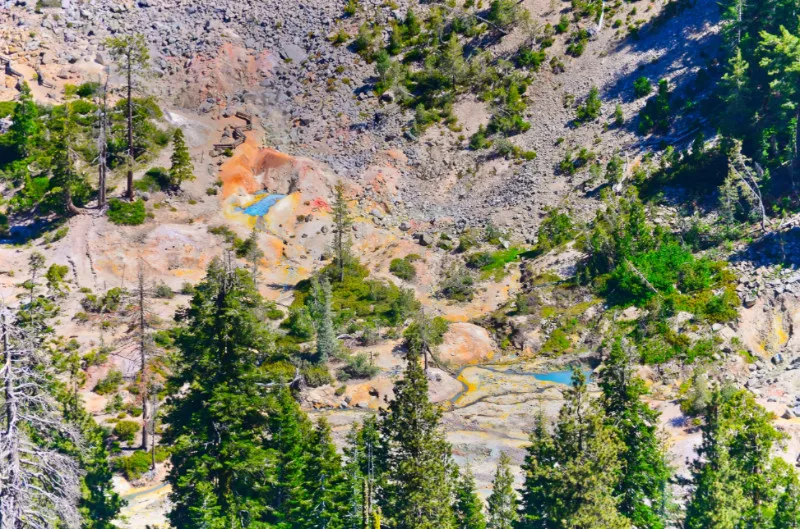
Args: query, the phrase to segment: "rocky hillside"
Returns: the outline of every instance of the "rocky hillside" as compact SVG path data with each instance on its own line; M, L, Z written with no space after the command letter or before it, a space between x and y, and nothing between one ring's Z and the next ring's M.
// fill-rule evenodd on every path
M393 294L408 289L427 315L450 322L431 358L430 397L445 409L443 422L458 462L472 466L481 492L487 493L501 451L508 451L517 470L538 410L556 416L571 365L594 370L608 354L611 340L622 332L635 336L640 347L669 343L670 354L639 367L651 390L649 398L671 440L670 457L682 476L701 436L696 424L679 406L697 376L731 382L751 390L789 436L782 457L794 465L800 454L800 238L800 217L788 213L765 235L751 226L740 239L685 252L680 266L703 268L713 280L686 297L674 288L689 272L654 287L646 276L637 292L648 294L647 302L616 302L612 285L627 262L635 276L657 249L642 250L606 273L588 277L600 224L616 237L616 219L594 217L613 200L626 201L626 186L665 167L663 145L684 150L699 133L715 134L697 105L716 102L707 84L722 77L719 9L715 2L616 3L599 19L575 17L564 31L554 30L573 8L564 2L521 1L531 19L485 38L481 46L509 79L520 47L549 38L547 66L526 71L523 118L530 126L506 139L496 135L493 148L473 148L471 138L491 124L499 103L477 91L456 92L451 116L420 129L418 111L404 103L400 89L380 91L376 61L359 54L355 42L366 23L383 45L413 7L423 19L433 4L360 0L357 11L347 14L345 1L219 0L211 3L176 0L19 1L0 11L0 56L8 62L0 89L0 102L15 100L25 79L39 105L62 104L69 85L110 80L113 101L122 100L124 81L106 46L107 38L141 32L150 53L150 66L137 90L158 100L165 113L155 128L184 131L197 178L178 191L138 190L148 216L140 226L118 226L101 211L91 208L61 224L29 215L23 228L0 245L0 298L13 299L25 291L30 255L40 251L47 263L68 267L55 330L82 355L106 350L104 359L86 363L80 393L90 414L109 427L137 396L120 381L118 393L96 390L115 373L132 385L138 367L128 348L133 327L121 316L90 308L114 289L135 290L140 270L153 289L154 329L165 332L214 258L227 256L252 235L258 252L238 256L253 269L260 292L276 305L275 331L284 333L306 281L331 262L335 185L343 181L352 219L353 250L367 274ZM370 373L349 375L347 359L334 358L324 367L329 379L303 385L297 398L311 415L328 417L337 442L343 443L351 424L388 406L405 362L401 323L371 328L356 318L336 335L353 357L369 358ZM165 464L160 461L156 471L131 480L117 474L114 485L128 501L122 527L142 528L166 522ZM688 244L688 219L712 200L707 196L683 201L683 191L665 185L660 202L648 203L640 238L656 239L666 233ZM643 76L655 83L664 78L684 111L660 134L640 133L639 113L651 99L635 96L634 82ZM148 169L170 166L171 147L150 151L135 167L135 181L145 181ZM570 214L569 236L544 246L556 210ZM579 118L594 86L601 103L591 119ZM125 175L120 166L112 171L109 195L122 195ZM734 313L718 318L706 307L719 298ZM4 209L20 189L0 179ZM367 297L357 309L371 315L379 301ZM673 310L660 322L661 303ZM671 353L680 348L691 352L691 359Z

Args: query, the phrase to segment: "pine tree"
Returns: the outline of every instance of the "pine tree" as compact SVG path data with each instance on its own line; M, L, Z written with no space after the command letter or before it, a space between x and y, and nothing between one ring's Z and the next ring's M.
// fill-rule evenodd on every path
M344 281L345 272L352 260L350 230L353 223L345 193L345 187L343 182L339 181L335 186L334 191L334 202L332 206L332 210L335 230L333 244L335 268L337 272L337 277L340 282Z
M283 390L276 394L270 407L269 430L272 434L267 445L273 455L271 483L265 489L264 494L265 502L269 512L266 521L279 526L292 523L292 519L308 500L308 492L304 478L304 473L308 457L306 451L307 443L312 434L312 426L288 390Z
M768 529L774 527L776 512L787 486L791 484L793 470L772 455L775 446L786 437L771 424L772 416L758 404L748 391L724 388L714 392L704 415L703 438L692 471L694 484L691 498L688 504L685 525L688 529L712 527L723 529L743 527Z
M418 356L410 356L404 378L395 385L395 397L382 417L380 427L385 483L379 494L379 503L389 526L398 529L451 529L454 523L451 505L452 493L450 479L452 464L450 447L440 426L441 410L428 401L428 382Z
M488 508L488 518L487 529L511 529L518 520L517 505L517 494L513 487L513 476L510 469L510 459L504 451L501 455L493 482L492 493L489 497L487 502Z
M8 134L12 145L16 147L18 154L22 157L27 157L30 153L30 149L39 128L38 120L38 109L35 103L30 89L27 83L23 82L20 89L19 100L15 106L11 117L12 123L9 129Z
M173 151L171 157L171 166L169 170L169 176L170 186L174 188L180 188L183 182L195 180L195 176L193 173L194 169L188 149L186 145L183 130L177 127L173 136Z
M244 520L262 524L271 514L265 500L266 488L273 479L274 453L263 441L272 437L270 425L276 398L271 386L276 380L263 368L273 352L273 339L261 315L265 304L256 290L248 273L215 260L209 267L206 279L197 286L189 307L180 316L185 324L178 329L175 342L179 352L175 371L168 383L174 392L166 417L167 429L162 441L171 448L171 465L167 480L172 487L169 520L176 528L237 527Z
M644 381L633 373L631 355L625 350L621 338L613 342L610 354L600 375L600 385L603 394L601 402L604 409L607 423L610 427L616 427L624 447L622 451L620 479L615 488L615 496L619 498L619 510L637 528L662 529L667 523L667 500L668 480L671 473L667 462L666 451L658 431L658 413L640 399L648 393Z
M487 525L483 512L483 504L476 491L476 486L474 476L469 468L454 479L455 487L455 501L454 503L455 529L485 529Z
M150 57L144 36L140 34L131 34L118 37L108 38L106 45L111 55L117 62L117 70L125 76L127 132L127 182L126 195L131 201L134 197L133 184L134 140L134 109L133 94L136 78L148 69Z
M330 425L321 417L306 442L308 446L303 476L303 498L290 513L290 519L296 527L337 529L345 527L345 516L348 508L346 484L340 457L331 439Z
M775 529L800 529L800 481L797 472L791 471L785 480L785 488L778 500L773 523Z
M322 277L321 281L316 279L312 279L312 317L315 323L317 336L316 347L316 362L323 363L336 354L339 348L333 323L332 302L332 292L330 283L326 277Z
M348 507L345 514L346 527L353 529L371 529L380 517L375 500L382 473L382 460L378 454L382 452L378 421L373 417L368 417L359 425L354 423L352 430L348 435L347 444L344 450L345 458L346 489L348 496Z
M523 469L525 475L520 513L522 518L516 527L523 529L557 529L601 527L611 529L622 529L630 527L630 522L618 512L618 501L613 492L618 481L621 467L620 455L623 448L613 429L607 426L601 409L589 397L584 373L576 369L573 373L571 388L565 391L565 402L560 411L555 433L548 433L543 416L539 418L531 436L531 442Z

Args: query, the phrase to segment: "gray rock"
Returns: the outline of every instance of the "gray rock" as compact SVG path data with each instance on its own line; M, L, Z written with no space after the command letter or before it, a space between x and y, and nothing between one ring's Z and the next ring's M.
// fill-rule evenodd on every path
M778 353L772 357L771 361L774 365L778 365L783 363L784 359L783 355L780 353Z
M425 246L430 246L434 244L435 240L433 236L433 235L426 233L420 233L417 238L420 245Z
M745 297L742 301L744 306L747 308L751 308L755 305L757 300L757 296L753 294L749 294L745 296Z
M399 229L402 231L407 231L411 228L410 224L406 221L404 221L399 225Z
M290 59L294 63L300 63L307 59L307 53L299 46L291 43L284 46L280 52L280 56L284 59Z
M380 220L384 218L384 213L377 208L373 208L370 212L370 216L371 215L377 219Z

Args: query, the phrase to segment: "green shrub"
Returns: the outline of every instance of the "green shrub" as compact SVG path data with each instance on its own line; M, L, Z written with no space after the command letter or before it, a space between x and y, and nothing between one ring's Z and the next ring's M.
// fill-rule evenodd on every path
M398 278L408 281L413 280L416 276L416 269L412 263L405 258L401 259L397 258L390 261L389 271Z
M134 188L140 191L149 192L159 191L168 188L170 184L169 173L168 169L161 167L153 167L146 172L141 179L134 182Z
M567 351L572 345L566 333L563 329L559 328L553 331L542 346L542 351L544 354L555 355L560 355Z
M444 277L441 282L439 291L442 296L453 301L471 301L474 295L474 279L470 273L464 267L458 263L454 263L447 270Z
M641 98L646 96L650 94L652 90L652 84L648 78L641 76L634 81L634 92L636 99Z
M490 252L483 251L469 255L466 260L466 265L471 268L476 269L480 269L491 264L493 260Z
M113 429L113 433L120 441L128 443L133 441L137 432L139 431L141 427L137 422L129 420L120 420L115 425Z
M120 225L139 225L144 222L146 215L144 202L140 199L133 202L129 202L117 199L111 199L109 202L108 216L111 222Z
M172 289L167 284L162 282L157 285L154 290L154 297L162 299L171 299L174 297L174 293Z
M153 456L150 452L140 451L135 451L129 456L117 457L112 460L112 466L114 470L123 474L127 480L132 481L138 479L147 472L149 471L152 463ZM162 463L167 459L169 452L162 447L157 447L155 451L155 459L156 463Z
M487 148L491 145L491 141L487 140L487 132L486 128L481 124L478 129L470 138L469 147L473 150L479 150Z
M329 384L332 382L332 378L326 366L324 365L312 365L310 364L305 366L301 370L301 372L307 385L313 388Z
M100 395L107 395L117 392L123 381L123 376L120 370L112 369L103 380L98 381L93 391Z
M666 132L669 128L669 124L671 117L670 97L671 93L669 89L669 85L667 79L662 79L659 83L657 94L649 99L639 114L639 132L643 134L653 131L660 132Z
M517 56L517 66L530 68L535 71L538 71L541 65L546 59L546 52L542 50L538 51L535 51L531 49L521 49Z
M565 14L560 17L559 23L555 27L555 32L558 34L562 34L566 32L570 24L569 17Z
M539 228L537 234L537 249L541 251L548 251L553 248L557 247L573 239L575 235L575 233L572 221L568 214L553 209L549 209Z
M600 115L602 104L599 94L599 90L596 86L592 86L585 102L581 105L579 105L576 111L578 121L583 122L591 121L597 119Z
M100 86L100 82L85 82L77 87L76 92L77 95L82 98L88 98L92 96L96 93Z
M184 282L181 287L180 293L184 295L194 295L195 291L195 289L194 285L188 282Z
M373 365L367 353L362 352L354 355L351 355L346 358L346 365L339 371L338 378L341 380L347 380L351 378L371 378L377 374L380 370L378 367Z

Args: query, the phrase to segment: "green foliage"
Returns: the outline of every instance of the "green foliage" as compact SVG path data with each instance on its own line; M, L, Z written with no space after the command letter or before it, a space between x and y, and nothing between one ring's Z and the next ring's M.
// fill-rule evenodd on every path
M123 381L123 376L120 370L112 369L105 377L96 384L93 390L96 393L100 395L108 395L117 392Z
M520 48L517 55L516 59L518 66L522 67L531 68L533 71L538 72L542 63L546 62L546 52L542 50L536 51L529 48Z
M171 287L170 287L165 283L161 282L155 286L153 294L155 298L166 299L171 299L174 297L174 293Z
M95 295L91 293L87 293L83 300L81 300L81 306L87 311L97 313L112 313L118 311L125 295L125 291L119 287L113 287L106 292L103 296L99 298Z
M583 123L597 119L600 115L602 104L599 94L599 90L596 86L592 86L589 93L588 97L582 105L579 105L576 111L577 120Z
M329 384L333 381L328 369L325 365L308 365L301 368L301 373L305 381L308 386L314 388Z
M344 15L350 17L354 16L358 12L359 4L358 0L348 0L348 1L344 9Z
M774 416L755 402L754 396L747 391L724 388L714 391L704 414L702 427L703 439L692 467L693 488L686 510L685 528L696 529L713 526L725 529L743 526L754 527L773 527L772 522L787 485L797 478L796 472L778 457L772 455L775 448L787 437L770 423Z
M146 214L144 201L140 199L130 202L118 199L111 199L109 202L109 208L107 213L110 221L119 225L139 225L145 222Z
M167 426L163 442L171 448L168 482L172 485L170 521L175 527L207 523L211 526L227 525L229 520L239 520L242 512L248 512L253 525L274 525L318 516L320 525L338 520L340 504L327 495L339 490L336 469L339 464L325 428L313 429L284 385L294 376L294 369L276 356L273 337L262 317L268 306L258 293L248 271L225 268L216 260L209 267L207 278L198 285L189 307L181 316L182 327L177 331L175 342L178 352L175 371L169 380L170 388L188 388L176 393L165 419Z
M486 528L491 529L512 529L518 520L517 504L518 500L516 491L514 489L514 478L510 469L510 459L504 451L500 457L492 485L492 494L487 498L488 514Z
M397 528L436 529L451 527L453 522L453 513L451 505L452 484L449 478L452 474L451 450L440 425L442 410L428 400L428 382L417 355L410 355L403 379L395 384L395 398L380 419L380 450L378 458L381 463L383 485L378 491L378 503L384 516Z
M542 221L537 232L537 242L536 249L541 252L545 252L562 245L574 238L575 234L574 226L570 217L568 214L554 209L549 209L546 216Z
M482 501L476 491L476 486L473 474L468 468L465 472L459 472L458 476L455 480L455 501L453 507L455 518L455 529L486 529L486 521L483 514L483 509Z
M128 481L133 481L138 479L144 474L150 470L153 459L153 455L145 451L136 451L130 455L115 458L112 462L114 469L124 475ZM168 456L168 452L160 447L155 450L155 462L160 463L166 460Z
M624 447L621 454L621 470L614 494L619 500L619 512L630 520L632 526L640 528L662 529L668 526L669 505L668 486L671 470L668 464L666 447L658 429L659 413L641 400L648 392L645 381L634 374L635 356L622 339L617 338L612 342L610 354L600 374L601 404L605 412L607 425L616 429Z
M389 271L399 278L408 281L412 281L416 276L416 269L411 261L410 262L407 257L402 259L398 258L394 259L390 262Z
M667 79L663 79L659 82L657 94L649 99L639 113L639 132L645 134L654 131L662 133L666 132L669 128L671 116L671 107L670 103L671 95Z
M113 429L113 433L120 441L128 443L132 442L136 434L140 429L140 425L137 422L129 420L120 420L115 425Z
M647 77L641 76L634 81L634 93L636 98L640 98L648 96L652 91L652 84Z
M462 265L456 262L450 265L445 272L440 284L439 293L444 297L451 300L460 302L469 301L474 297L474 285L475 281L471 273Z
M169 183L172 188L180 188L183 182L187 181L191 181L196 178L193 173L194 169L182 129L177 128L173 135L173 152L171 156L171 166L169 170Z
M368 354L363 352L352 355L345 358L345 366L341 368L338 378L340 380L348 380L352 378L372 378L381 370L373 364Z
M554 28L557 34L562 34L566 32L569 27L569 17L565 14L560 17L559 22Z
M543 415L539 416L531 436L523 469L525 479L521 493L520 518L517 526L521 529L588 527L629 528L631 523L619 511L619 500L614 493L623 465L621 458L624 448L614 429L606 424L606 417L601 407L590 399L583 373L577 369L573 371L572 387L565 391L565 403L560 410L554 432L549 432Z
M483 125L479 125L478 129L470 138L469 147L473 150L479 150L487 148L491 145L491 141L487 140L487 130Z
M169 187L169 172L166 168L160 167L154 167L149 169L142 177L142 178L134 182L134 189L145 192L151 192L164 190Z
M338 281L340 276L335 263L326 267L321 271L320 276L325 277L330 281L332 294L332 309L335 327L344 328L350 323L359 320L383 327L394 327L401 323L416 309L417 303L411 290L402 289L391 283L368 278L368 271L354 259L345 268L344 281ZM293 309L305 306L312 307L312 281L301 281L297 286L297 295L293 304Z
M492 0L487 17L489 21L501 27L508 27L518 22L523 15L523 10L515 0Z

